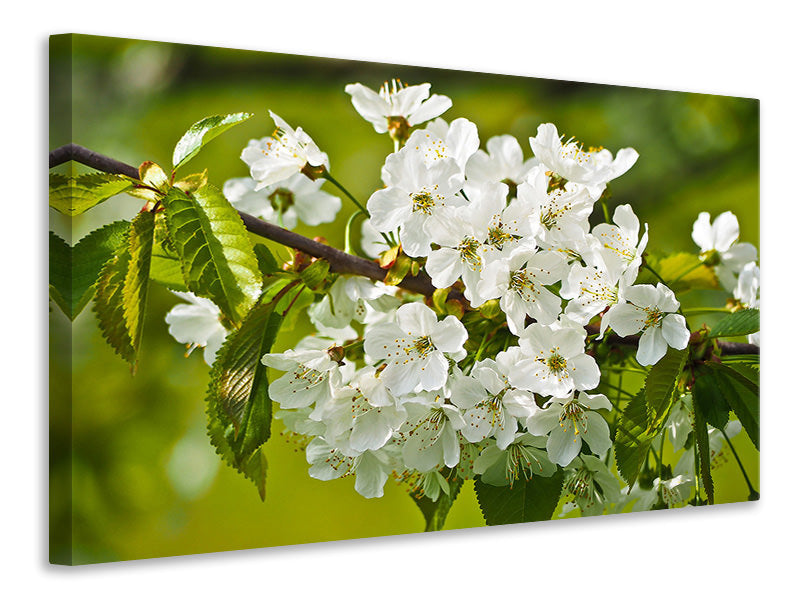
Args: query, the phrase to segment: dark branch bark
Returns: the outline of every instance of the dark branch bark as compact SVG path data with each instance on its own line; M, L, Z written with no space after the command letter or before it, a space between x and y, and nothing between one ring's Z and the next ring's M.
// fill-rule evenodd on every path
M255 234L296 249L316 258L324 258L330 263L332 272L360 275L381 282L387 274L377 263L355 256L287 230L248 214L238 211L248 231ZM77 144L68 144L52 151L49 156L49 164L51 168L71 160L105 172L125 175L134 179L139 179L138 168L94 152ZM426 273L415 276L408 276L401 282L400 287L416 293L430 295L436 290Z
M360 275L376 281L382 281L387 273L377 263L355 256L287 230L248 214L238 211L247 229L252 233L301 251L313 257L326 259L330 264L331 270L338 273ZM51 151L49 155L49 164L50 168L72 160L104 172L124 175L138 180L139 174L137 168L95 152L76 144L68 144ZM428 296L436 290L427 274L421 272L418 276L408 276L399 284L401 288ZM719 342L720 352L725 355L760 354L760 348L756 345L731 342ZM616 345L637 345L639 336L621 337L611 334L608 341ZM587 326L587 333L598 333L598 327ZM453 291L450 297L462 297L460 293Z
M76 144L67 144L56 149L50 152L49 157L49 164L50 168L72 160L104 172L115 174L121 174L135 179L139 179L139 172L137 168L109 157L100 154Z

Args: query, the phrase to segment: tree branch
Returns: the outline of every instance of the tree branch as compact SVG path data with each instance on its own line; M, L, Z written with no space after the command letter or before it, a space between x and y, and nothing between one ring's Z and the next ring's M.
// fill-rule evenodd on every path
M326 259L329 263L332 271L344 274L360 275L376 281L382 281L387 273L377 263L349 254L330 246L323 244L262 220L249 214L239 211L247 231L303 252L313 257ZM76 144L67 144L50 152L49 157L50 168L72 160L104 172L125 175L133 179L140 179L137 168L98 153ZM436 290L428 275L422 272L415 276L408 276L400 282L399 287L413 292L430 296ZM725 355L760 354L760 349L757 345L732 342L719 342L720 352ZM608 340L617 345L637 345L639 336L629 336L624 338L611 334ZM598 333L599 328L595 326L587 326L587 333ZM459 292L452 290L450 297L464 298Z
M332 272L360 275L376 281L383 281L387 272L376 263L344 252L333 247L315 241L275 225L243 212L239 212L247 231L301 251L313 257L326 259L330 264ZM50 151L49 160L50 168L72 160L104 172L125 175L133 179L139 179L138 169L130 165L102 155L76 144L69 144ZM398 285L404 289L429 296L434 292L435 288L426 274L422 273L416 276L408 276Z

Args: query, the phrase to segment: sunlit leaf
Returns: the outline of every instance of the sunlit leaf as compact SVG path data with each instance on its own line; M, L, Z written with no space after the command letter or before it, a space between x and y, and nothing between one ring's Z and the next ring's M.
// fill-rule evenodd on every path
M114 195L130 190L134 185L133 181L122 175L103 173L93 173L76 176L69 176L52 173L49 179L49 203L51 207L63 214L74 216L82 213L103 202Z
M173 187L163 200L171 240L180 259L186 285L195 295L211 299L231 322L239 323L256 301L261 289L262 278L249 236L239 215L217 188L209 184L189 194Z
M708 337L731 337L748 335L760 331L760 314L758 309L752 308L747 308L732 313L725 316L712 327Z
M209 116L193 124L180 139L174 149L172 161L175 169L185 164L198 153L203 146L216 137L231 127L252 117L252 113L233 113L235 114Z
M146 305L154 230L154 214L150 212L141 212L131 223L125 244L121 246L113 258L105 263L98 278L94 311L98 319L102 335L117 353L130 363L135 364L142 335Z
M219 351L211 371L211 380L206 398L210 437L218 453L231 465L255 482L263 499L266 470L261 458L260 448L270 437L272 406L268 391L267 368L261 362L262 356L270 351L281 324L281 318L272 304L258 304L249 313L238 330L230 334Z

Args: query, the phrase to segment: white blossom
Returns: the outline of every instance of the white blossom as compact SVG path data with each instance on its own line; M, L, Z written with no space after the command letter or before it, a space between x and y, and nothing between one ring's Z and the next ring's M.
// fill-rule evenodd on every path
M256 181L255 191L265 187L282 181L301 171L308 165L312 167L327 167L328 161L327 156L301 128L293 129L271 110L270 114L276 125L276 129L272 136L250 141L247 147L242 151L241 158L250 168L251 177Z
M460 447L456 431L464 428L465 423L458 408L445 400L440 392L424 392L407 404L408 420L400 431L403 461L407 467L424 473L435 468L454 467L460 462Z
M413 131L402 151L420 153L428 167L444 158L451 158L457 163L462 174L470 157L478 150L480 142L476 125L465 118L458 118L448 125L444 119L439 118L427 125L425 129Z
M534 323L525 328L520 334L519 344L525 357L511 374L510 379L513 386L547 396L565 397L576 390L587 390L595 388L599 384L600 371L594 359L584 353L585 347L585 331L583 335L576 327L566 327L559 323L554 323L551 327Z
M168 333L179 342L188 345L187 356L197 347L203 347L204 360L208 365L212 365L217 352L222 345L227 335L227 331L221 322L221 313L218 307L210 300L196 296L189 292L172 292L187 303L176 304L167 314L165 320L169 326Z
M420 153L401 151L388 156L381 173L387 187L372 194L367 203L372 225L380 232L390 232L400 228L400 238L404 252L410 256L427 256L430 251L430 235L442 226L443 208L447 206L463 206L467 202L459 193L463 185L463 179L456 161L448 158L436 160L429 168Z
M562 466L567 466L579 453L584 439L594 454L601 455L610 449L611 443L609 428L604 418L595 411L600 409L611 410L612 405L604 394L587 394L581 390L576 399L573 395L565 398L552 398L545 404L545 408L534 412L527 420L528 431L534 435L547 436L547 450L550 460Z
M396 396L414 392L438 390L445 385L449 369L448 356L457 361L466 355L463 347L468 335L464 325L455 317L450 315L439 321L431 309L420 303L410 303L397 309L395 322L374 326L365 333L364 351L374 360L386 360L386 366L381 375L382 380Z
M510 135L501 135L490 138L486 144L487 151L477 150L469 159L466 166L466 176L468 180L505 183L512 188L512 195L516 197L516 186L524 181L531 170L540 163L535 157L523 161L523 152L517 139Z
M585 185L593 200L598 199L609 181L623 174L631 168L638 158L638 154L632 147L619 150L615 158L607 149L584 148L578 141L571 139L563 143L554 124L548 123L539 125L536 136L530 138L530 144L536 158L548 169L568 181Z
M688 344L690 334L683 316L675 313L680 305L672 291L659 282L655 287L651 285L637 285L627 288L625 292L626 303L621 303L611 306L604 321L618 334L623 337L642 332L636 356L638 362L644 366L652 365L658 362L666 353L668 346L682 351Z
M627 285L632 285L636 278L642 261L641 256L648 242L648 227L646 223L640 240L639 236L640 224L631 206L626 204L618 206L615 210L613 217L614 225L604 223L597 225L591 233L599 240L601 247L600 252L607 266L618 262L622 268L622 281Z
M533 169L527 180L517 187L517 198L532 208L532 219L540 225L536 231L537 239L543 245L579 239L589 231L589 216L593 209L594 202L584 186L569 185L548 191L549 179L544 168L540 166Z
M727 291L732 291L736 284L735 274L740 272L746 264L757 260L757 249L750 243L736 243L739 237L739 225L738 220L732 212L726 211L716 217L712 225L709 212L701 212L693 225L692 238L700 249L700 258L714 267L721 284Z
M583 516L592 516L602 514L607 504L617 503L621 498L621 485L605 463L597 457L590 455L580 455L570 465L571 469L565 477L564 489L568 495L572 496L574 502L580 509Z
M499 448L504 449L513 441L518 428L517 419L524 420L534 414L537 409L533 394L529 391L516 388L510 383L509 378L512 371L518 368L519 361L523 358L518 346L499 353L495 359L485 359L475 364L469 376L456 374L451 384L452 392L452 402L462 410L466 425L461 433L467 441L474 443L490 437L494 438Z
M506 314L509 330L517 336L524 328L526 316L532 317L538 324L549 325L556 321L561 311L561 299L546 287L559 281L565 276L567 268L565 259L558 253L549 251L533 253L522 248L505 260L496 260L486 268L478 287L481 298L485 299L500 298L500 309Z
M452 106L452 101L446 96L436 94L430 95L430 83L408 86L395 79L390 84L386 81L377 93L360 83L348 84L344 91L350 95L353 105L361 116L372 124L377 133L385 133L396 128L414 126L439 116Z
M347 453L341 449L331 445L323 439L318 437L311 441L306 448L306 457L309 464L309 475L313 478L325 481L331 480L353 474L355 475L355 490L366 498L378 498L383 496L383 489L392 469L392 462L385 450Z
M331 401L342 379L338 362L334 360L334 355L327 341L311 337L306 339L294 349L290 349L282 353L269 353L264 355L261 360L264 365L287 372L282 376L269 384L269 396L284 409L314 407L311 418L315 420L320 420L327 403Z
M322 179L312 180L301 173L295 173L285 180L257 189L257 182L249 177L228 179L223 186L223 193L235 208L286 228L293 229L297 226L298 219L308 225L315 226L320 224L333 222L342 205L341 198L320 190L324 182Z

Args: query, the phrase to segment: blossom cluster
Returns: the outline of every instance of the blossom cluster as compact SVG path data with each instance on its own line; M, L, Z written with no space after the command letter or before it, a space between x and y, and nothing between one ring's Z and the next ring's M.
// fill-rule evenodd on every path
M448 122L439 116L453 105L448 97L430 94L430 84L405 87L394 82L376 93L360 83L346 86L355 108L380 133L388 133L396 143L380 171L384 186L369 196L363 250L374 256L395 246L423 267L434 285L470 312L495 307L502 319L477 333L469 323L395 287L352 275L338 275L325 296L307 310L316 332L285 352L265 354L263 364L284 374L271 379L269 390L287 430L304 438L310 476L324 481L354 474L355 489L365 497L380 497L390 476L434 500L450 491L448 473L500 486L567 468L565 488L585 514L622 504L621 482L609 468L611 401L597 390L602 375L588 342L613 334L623 337L640 334L635 359L643 367L656 364L670 348L685 349L691 336L675 293L664 284L637 283L649 234L629 204L618 205L610 220L591 227L589 219L610 181L629 171L639 156L631 147L612 152L563 138L552 123L541 124L528 141L533 157L526 159L519 141L510 135L492 136L481 150L477 125L462 117ZM251 177L228 181L224 193L238 208L291 228L299 219L310 225L333 221L342 201L322 191L317 169L328 169L328 158L303 130L292 128L273 113L278 129L272 137L251 141L242 153ZM743 306L759 306L759 277L755 247L738 241L738 223L732 213L723 213L712 224L708 213L701 213L692 232L703 263L714 267L720 282ZM187 295L194 308L176 307L167 319L177 340L206 348L219 347L225 331ZM674 478L632 493L640 509L654 505L657 490L666 505L680 504L695 481L695 465L679 464ZM676 452L681 451L691 418L684 398L669 417L667 430ZM506 342L487 356L485 349L494 337ZM585 326L599 323L591 339Z

